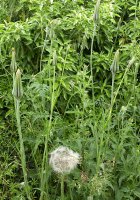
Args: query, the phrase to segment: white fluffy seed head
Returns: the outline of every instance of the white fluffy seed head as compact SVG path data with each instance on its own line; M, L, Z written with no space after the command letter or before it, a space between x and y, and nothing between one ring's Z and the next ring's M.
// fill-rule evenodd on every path
M61 146L59 147L51 153L50 154L50 158L49 163L55 172L60 173L70 173L72 169L73 170L77 165L78 163L79 165L80 159L80 155L77 153L68 148L68 147Z

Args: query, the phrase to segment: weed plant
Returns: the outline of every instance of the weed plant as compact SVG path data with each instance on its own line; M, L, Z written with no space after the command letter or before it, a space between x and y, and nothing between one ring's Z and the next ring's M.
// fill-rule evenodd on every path
M0 130L0 200L33 199L44 200L57 200L61 199L74 200L136 200L140 199L140 139L139 135L140 113L140 76L139 72L140 48L140 5L138 1L130 0L125 1L117 0L96 1L72 0L48 0L36 1L23 0L15 1L3 0L0 5ZM65 146L78 153L81 158L79 165L69 174L61 177L51 169L49 162L50 154L60 146ZM17 68L21 68L24 93L21 99L17 99L13 102L12 90L14 81L16 77Z

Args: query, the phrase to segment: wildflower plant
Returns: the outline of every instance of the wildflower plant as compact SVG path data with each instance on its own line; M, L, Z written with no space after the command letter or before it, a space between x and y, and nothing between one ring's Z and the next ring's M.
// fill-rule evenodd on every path
M29 192L29 186L27 176L26 163L25 150L24 146L23 137L21 129L20 112L20 100L23 95L22 83L21 78L21 72L19 68L16 73L13 77L13 88L12 93L14 97L15 111L17 123L18 135L19 133L20 150L21 163L24 179L25 189L26 195L28 200L32 200L31 199ZM14 75L14 70L13 73ZM13 64L14 66L14 63Z
M64 175L70 173L75 167L76 169L77 164L81 163L80 162L80 155L76 152L73 151L67 147L63 146L60 146L50 154L50 158L49 163L54 171L57 173L61 174L61 199L63 200L64 198Z

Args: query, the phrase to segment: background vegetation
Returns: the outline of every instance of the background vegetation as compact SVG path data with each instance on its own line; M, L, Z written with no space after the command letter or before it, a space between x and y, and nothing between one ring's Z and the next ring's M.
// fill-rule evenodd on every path
M139 72L140 48L140 4L138 0L105 0L100 3L92 0L44 0L40 1L36 0L3 0L0 4L0 195L1 200L27 199L24 187L24 182L21 164L20 152L12 92L13 78L11 70L12 48L15 48L17 67L22 70L22 79L24 94L21 100L21 124L26 157L26 163L31 199L49 199L53 200L60 199L60 184L59 177L44 163L48 163L48 153L62 145L67 146L80 154L82 158L81 163L65 180L65 198L69 199L124 200L140 200L140 139L139 135L140 113L140 76ZM113 71L111 67L117 50L119 50L119 69Z

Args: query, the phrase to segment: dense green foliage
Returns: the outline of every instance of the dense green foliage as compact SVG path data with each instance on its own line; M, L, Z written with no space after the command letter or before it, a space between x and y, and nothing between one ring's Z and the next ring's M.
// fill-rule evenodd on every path
M59 176L42 162L48 163L48 154L57 147L62 145L67 146L81 155L81 165L65 178L65 196L67 200L73 199L80 200L92 199L101 200L135 200L140 199L140 139L139 135L140 115L140 76L139 72L140 48L140 3L136 0L109 0L101 1L99 8L99 18L96 22L95 15L96 0L56 0L52 1L46 0L12 0L3 0L0 4L0 123L0 200L6 200L27 199L24 188L16 120L12 92L13 78L11 70L12 48L15 48L17 67L22 70L22 79L24 94L21 100L21 124L26 156L26 161L31 199L55 200L60 198L60 185ZM119 69L112 73L111 67L115 53L119 48ZM40 192L44 192L42 197L40 199Z

